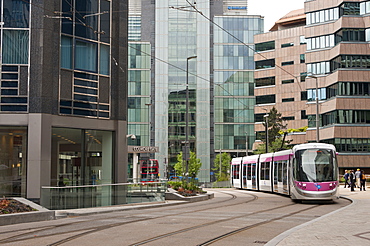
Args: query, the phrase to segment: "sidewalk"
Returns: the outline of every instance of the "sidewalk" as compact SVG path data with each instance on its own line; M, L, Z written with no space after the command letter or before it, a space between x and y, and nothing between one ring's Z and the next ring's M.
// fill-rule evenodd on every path
M365 245L370 245L370 189L368 186L366 191L360 191L357 189L353 192L341 185L340 190L340 196L353 200L353 203L341 209L328 214L324 216L291 229L281 234L272 240L266 245L270 246L275 245L283 246L298 245L302 246L305 245L323 245L327 246L334 245L354 245L358 246Z

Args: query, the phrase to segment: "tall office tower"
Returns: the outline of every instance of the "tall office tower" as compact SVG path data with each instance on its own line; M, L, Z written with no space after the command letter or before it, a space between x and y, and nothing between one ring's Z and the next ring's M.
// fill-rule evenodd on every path
M259 54L255 54L256 62L256 68L261 68L256 71L256 86L261 85L255 90L257 103L256 112L256 118L261 120L261 116L265 113L262 108L270 109L273 105L287 117L295 116L295 122L287 121L289 126L293 128L308 126L307 133L296 138L294 143L318 141L335 145L339 154L338 159L341 169L369 168L370 144L370 112L367 105L370 101L369 61L370 51L368 44L370 38L368 30L370 27L367 20L370 12L370 1L334 1L316 0L305 2L306 25L302 27L294 27L293 19L298 17L293 14L278 21L276 27L285 23L292 28L285 31L283 26L261 35L256 36L256 47L267 58L263 59ZM283 81L297 77L291 85L284 87ZM257 132L262 130L260 125L256 124ZM305 63L306 69L296 63ZM287 72L292 73L292 77L288 78ZM298 47L306 47L304 52ZM298 83L302 89L302 93L298 89ZM300 73L307 72L307 77ZM303 105L304 98L308 101ZM295 93L289 94L294 89Z
M52 0L44 1L0 0L1 11L0 32L1 54L0 58L1 88L0 115L1 152L0 156L1 196L21 196L37 200L41 198L41 186L57 186L58 181L65 182L69 185L108 184L126 181L127 151L125 147L127 122L127 1L119 0Z
M200 181L210 181L214 156L220 152L228 152L234 155L245 153L246 149L246 136L248 132L251 143L254 139L253 126L253 107L254 103L253 92L253 53L247 46L253 46L253 35L263 31L263 18L259 16L247 16L247 1L209 1L164 0L158 1L141 0L141 41L150 42L152 59L151 76L152 89L151 100L151 139L154 146L159 146L159 152L154 156L159 160L162 178L167 172L166 165L173 166L177 161L177 155L186 149L184 145L188 145L191 151L196 152L197 158L201 159L202 165L199 176ZM190 117L186 123L186 111ZM211 22L215 21L216 25Z

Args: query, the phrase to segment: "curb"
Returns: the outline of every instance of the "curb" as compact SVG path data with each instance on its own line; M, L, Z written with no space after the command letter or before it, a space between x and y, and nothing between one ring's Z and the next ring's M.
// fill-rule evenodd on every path
M346 206L320 217L313 220L309 221L305 223L292 228L280 234L268 242L265 246L275 246L279 244L282 241L293 233L303 228L308 225L316 222L325 218L341 211L345 209L347 209L357 203L356 202L356 201L350 198L344 196L340 196L340 198L346 199L352 201L352 203Z
M51 220L55 220L55 211L51 211L45 208L26 199L22 198L11 198L15 200L16 200L33 208L38 210L39 211L24 212L22 213L4 214L0 216L0 226L7 225L23 223L34 222Z

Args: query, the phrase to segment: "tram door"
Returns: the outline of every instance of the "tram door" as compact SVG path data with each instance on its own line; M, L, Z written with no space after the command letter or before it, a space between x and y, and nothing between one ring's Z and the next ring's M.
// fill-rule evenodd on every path
M251 188L253 189L257 189L257 167L256 163L252 163L251 165L250 163L251 171Z
M274 164L274 192L283 193L284 193L284 188L283 184L284 176L284 164L285 166L285 173L287 169L286 165L286 161L275 161Z
M271 177L270 173L271 167L271 161L260 162L261 167L260 170L260 184L259 189L261 190L268 191L272 191L271 186L271 181L270 177Z
M244 164L242 166L242 186L243 188L247 188L247 166L248 165Z
M279 192L279 176L281 179L282 174L282 170L280 170L281 168L281 162L277 161L274 161L273 168L274 177L273 178L273 191L275 192Z
M287 194L289 193L288 184L288 176L289 178L288 170L288 166L289 160L285 160L283 161L282 162L282 193Z

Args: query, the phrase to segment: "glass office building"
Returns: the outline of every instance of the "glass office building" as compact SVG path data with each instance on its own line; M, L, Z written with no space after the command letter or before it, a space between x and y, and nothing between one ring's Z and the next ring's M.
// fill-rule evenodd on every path
M253 52L237 40L230 38L228 34L215 26L204 16L211 17L218 24L238 37L244 43L253 46L253 35L263 31L263 18L259 16L247 16L247 1L203 1L194 3L194 7L204 15L199 14L184 0L173 0L153 1L137 0L132 2L132 18L141 17L141 41L149 42L153 48L150 53L152 57L151 68L151 118L151 145L159 147L159 152L155 154L155 158L159 160L161 177L166 177L171 170L166 166L173 166L177 161L177 155L184 150L184 144L187 138L190 148L202 162L202 167L198 176L200 181L207 182L211 180L213 161L221 146L223 152L228 152L232 154L245 152L246 133L248 132L250 142L254 141L253 118ZM136 21L132 23L133 36L138 32L135 26ZM186 110L189 114L188 127L186 132ZM137 5L141 8L141 14L137 15ZM236 52L227 55L229 51ZM188 101L186 98L188 88Z
M40 201L41 186L56 186L61 180L70 185L108 184L126 181L127 151L125 147L127 130L127 75L121 71L127 70L127 13L128 7L126 1L104 0L81 0L77 1L63 0L39 1L35 4L20 0L0 0L0 42L1 46L0 65L1 80L0 121L1 148L0 163L0 196L20 196Z
M230 33L230 35L220 28L215 27L214 38L214 95L215 149L230 153L235 156L244 155L247 149L251 149L254 139L254 107L255 103L254 90L254 54L253 35L263 33L263 19L259 16L215 16L215 23ZM249 146L245 146L247 142Z

